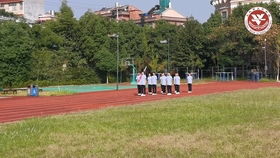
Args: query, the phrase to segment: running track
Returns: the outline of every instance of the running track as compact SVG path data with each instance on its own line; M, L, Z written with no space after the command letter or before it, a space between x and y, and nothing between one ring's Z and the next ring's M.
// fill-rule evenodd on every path
M29 97L20 97L6 98L0 99L0 123L11 122L22 120L28 118L46 116L58 114L63 114L72 112L76 112L102 108L114 106L120 106L138 104L144 102L160 100L173 98L177 98L191 96L196 96L216 93L220 93L239 90L246 89L254 89L268 87L280 87L280 83L260 83L246 82L236 81L234 82L215 82L206 84L194 85L194 92L191 94L186 93L186 85L182 85L180 89L184 91L179 95L175 95L169 96L163 95L140 97L136 95L136 89L132 89L116 91L108 91L76 94L71 96L47 97L39 97L35 98Z

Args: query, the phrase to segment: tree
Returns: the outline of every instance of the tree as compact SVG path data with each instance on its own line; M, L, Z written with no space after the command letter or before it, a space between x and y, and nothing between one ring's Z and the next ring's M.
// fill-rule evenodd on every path
M243 43L239 42L239 45L235 46L235 49L239 50L237 49L247 50L247 57L250 56L252 60L247 60L249 59L243 57L243 61L248 64L252 66L252 65L256 65L259 66L260 64L262 69L264 66L264 50L263 48L265 45L264 39L267 39L267 47L266 47L268 55L268 64L270 68L270 73L272 74L277 71L275 71L275 59L277 59L276 38L279 34L278 27L280 20L280 13L279 9L280 5L277 3L273 2L268 4L267 3L263 4L252 4L239 6L239 7L233 10L233 13L229 20L227 21L227 25L233 27L238 28L238 31L243 33L238 35L238 38L242 39ZM255 36L248 32L245 27L243 21L244 17L248 10L252 8L253 7L259 7L259 6L263 7L269 10L272 15L274 24L271 30L265 34L261 36ZM244 45L240 45L240 43L242 44Z
M279 64L280 60L279 51L280 45L279 41L280 37L280 25L276 24L274 24L269 32L262 36L256 36L255 38L263 49L264 47L262 46L266 46L267 54L267 60L269 67L270 73L273 74L273 73L277 74L278 77L279 75ZM261 53L260 55L260 57L263 62L263 53ZM260 51L262 52L264 51Z
M26 24L11 22L5 22L0 24L0 57L1 55L0 62L0 86L9 87L20 86L29 79L31 64L31 54L33 46L33 41L29 36L29 32L30 28Z
M222 26L223 21L222 23L222 17L220 13L218 12L213 13L215 14L211 14L211 17L207 20L208 21L204 23L203 26L206 34L208 34L212 32L214 28L219 27L221 24Z
M185 68L189 67L193 70L196 68L201 68L205 65L203 65L204 61L202 58L203 54L203 50L204 46L203 47L204 39L204 33L202 25L197 21L196 20L192 20L185 23L185 27L181 28L177 36L178 38L178 46L176 51L174 54L174 60L176 60L175 65L177 67L187 69Z
M116 57L115 53L113 53L109 51L105 47L103 48L99 51L97 53L95 58L97 61L96 67L99 71L106 72L106 81L108 84L109 80L109 77L110 73L116 70Z
M17 16L15 14L7 12L3 9L0 9L0 16L9 17L17 18Z
M87 11L84 16L81 17L79 22L80 28L80 40L77 42L79 46L82 58L84 58L89 66L92 70L97 72L98 76L104 80L105 76L107 83L110 73L116 71L111 69L107 70L108 66L113 63L109 60L106 60L111 58L112 53L116 51L116 43L115 39L108 37L108 35L117 32L116 27L116 23L112 22L105 18L94 14ZM104 62L109 62L107 64ZM109 55L108 58L106 55Z

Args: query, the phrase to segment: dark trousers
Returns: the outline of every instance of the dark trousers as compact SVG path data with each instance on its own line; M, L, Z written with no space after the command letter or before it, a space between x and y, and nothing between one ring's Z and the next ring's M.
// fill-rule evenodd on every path
M172 86L171 85L167 85L167 89L168 93L172 93Z
M141 85L137 85L138 93L139 94L141 94Z
M176 92L180 92L180 85L173 85L175 86L175 90Z
M157 92L157 85L152 85L152 90L155 95Z
M146 94L146 86L145 85L141 85L141 94Z
M191 92L192 92L192 84L188 84L188 91Z
M152 85L148 85L148 92L151 93L152 91Z
M166 86L165 85L161 85L161 89L163 93L166 93Z

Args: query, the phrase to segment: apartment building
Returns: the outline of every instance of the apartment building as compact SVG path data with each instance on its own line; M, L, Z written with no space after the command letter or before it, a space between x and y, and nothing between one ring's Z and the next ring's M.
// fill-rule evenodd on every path
M130 5L118 6L117 4L116 7L110 8L102 8L101 10L93 12L95 13L95 14L114 19L122 21L126 21L133 20L131 21L138 20L142 17L139 16L142 14L142 11L134 6Z
M56 19L55 12L54 10L51 10L49 11L43 15L39 15L38 20L37 18L37 23L43 23L47 21L55 20Z
M44 0L0 0L0 9L3 9L7 12L13 13L16 15L23 16L29 22L34 22L39 19L37 18L41 15L44 15L45 11L44 10Z
M151 10L146 13L144 13L139 9L133 6L129 5L120 6L116 5L118 7L108 8L102 8L101 10L93 12L95 13L95 14L114 19L124 21L129 21L129 20L133 21L137 24L142 25L150 25L154 27L156 22L160 20L164 20L172 24L177 25L184 25L184 24L187 20L187 18L172 8L170 0L159 0L159 4L154 6Z
M23 0L0 0L0 9L3 9L7 12L13 13L17 15L22 15L24 14L23 5Z
M149 12L141 15L141 19L134 22L143 26L144 25L150 25L153 27L155 27L156 22L162 20L166 21L171 24L177 25L178 26L182 26L188 20L187 17L184 16L178 12L174 9L172 7L170 0L160 0L159 3L159 5L155 5Z
M228 17L232 12L232 10L240 5L243 5L253 3L269 3L273 1L278 2L280 2L280 0L211 0L210 3L215 7L216 11L217 11L221 13L223 19L229 18Z

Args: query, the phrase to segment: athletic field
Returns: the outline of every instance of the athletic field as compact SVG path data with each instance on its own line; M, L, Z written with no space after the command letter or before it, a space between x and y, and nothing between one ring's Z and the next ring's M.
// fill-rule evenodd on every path
M215 82L204 84L194 85L194 90L192 94L186 93L187 87L184 85L181 86L181 91L184 91L179 95L174 95L170 96L162 95L141 97L137 96L137 89L131 89L116 91L105 91L86 93L82 93L68 96L46 97L40 97L36 98L28 97L23 97L5 98L0 100L0 123L9 122L35 117L39 117L52 115L59 114L63 114L71 112L77 112L96 109L101 109L106 107L132 105L150 101L165 100L184 97L204 95L216 93L221 93L245 89L254 89L266 87L280 87L280 83L261 83L249 82L238 81L234 82Z
M84 93L71 96L28 98L24 97L8 98L0 99L0 121L0 157L49 157L53 158L60 157L133 157L156 157L160 158L179 157L261 157L267 157L278 158L280 154L280 87L278 83L229 82L212 83L195 85L193 94L182 93L181 95L163 96L162 95L141 97L136 96L136 89L128 90ZM181 89L186 91L186 86ZM76 112L71 114L68 112ZM20 120L25 121L14 122Z

